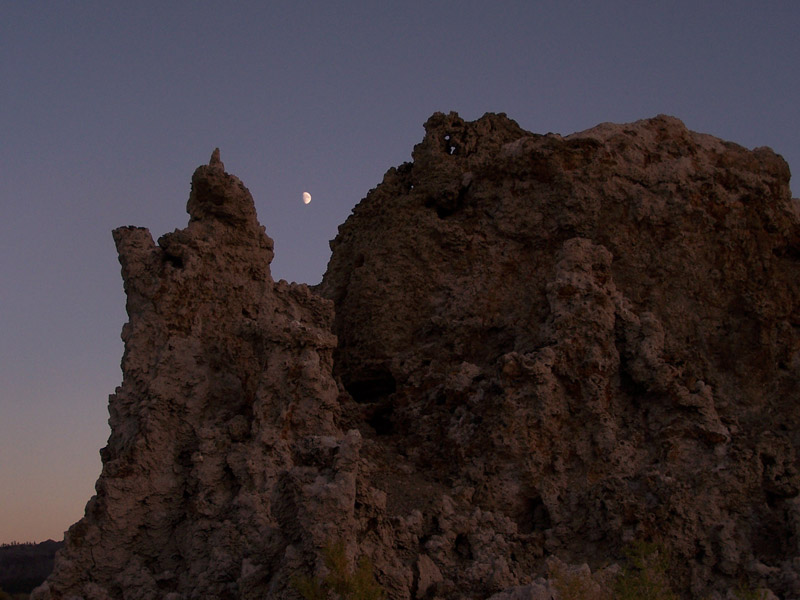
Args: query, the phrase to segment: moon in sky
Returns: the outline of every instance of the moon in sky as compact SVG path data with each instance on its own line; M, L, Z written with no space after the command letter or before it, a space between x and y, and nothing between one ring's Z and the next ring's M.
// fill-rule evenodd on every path
M311 194L307 192L303 192L302 195L302 199L304 203L305 204L309 204L311 201Z

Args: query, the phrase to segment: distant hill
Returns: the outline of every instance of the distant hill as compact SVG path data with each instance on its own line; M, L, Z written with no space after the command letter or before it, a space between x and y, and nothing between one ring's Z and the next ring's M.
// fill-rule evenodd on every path
M46 579L53 569L55 553L63 546L63 541L48 540L37 544L12 544L0 546L0 588L9 594L24 593L29 593Z

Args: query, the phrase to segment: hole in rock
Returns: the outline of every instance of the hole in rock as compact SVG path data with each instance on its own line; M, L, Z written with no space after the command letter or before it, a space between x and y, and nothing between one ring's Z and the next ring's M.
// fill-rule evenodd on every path
M772 252L777 257L782 258L786 258L792 260L800 260L800 246L792 244L786 244L786 245L775 247Z
M444 136L444 142L445 140L447 146L448 154L452 155L456 153L457 148L455 144L454 142L453 144L452 138L450 134L448 134Z
M450 193L443 194L435 198L429 199L426 203L426 207L435 207L437 215L440 219L445 219L465 208L468 203L468 192L469 186L462 186L456 194Z
M394 431L394 424L392 419L394 408L391 402L385 401L374 408L366 422L374 429L376 434L380 436L385 435L391 435Z
M184 265L183 260L180 256L170 254L166 253L164 255L164 261L170 264L177 269L182 269Z
M540 497L537 496L526 500L522 511L516 519L520 533L527 534L537 531L542 531L551 528L551 521L548 509Z
M396 390L396 383L395 379L387 367L383 366L377 366L359 373L358 378L354 378L344 382L345 387L348 392L357 403L372 403L395 392Z
M455 540L455 550L457 554L466 559L470 561L473 557L473 554L470 542L466 534L460 533L462 534L458 534Z

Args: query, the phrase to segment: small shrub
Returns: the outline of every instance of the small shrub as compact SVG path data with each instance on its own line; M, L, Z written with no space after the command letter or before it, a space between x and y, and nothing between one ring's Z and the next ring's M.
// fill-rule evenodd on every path
M752 588L741 583L734 591L737 599L742 600L764 600L766 597L766 593L760 590Z
M591 574L580 570L569 570L561 565L551 570L551 578L560 600L614 600L611 591L604 587L601 582L597 582L592 578Z
M292 579L292 584L305 600L327 600L332 592L339 600L383 600L385 592L375 580L371 562L365 555L360 558L355 569L351 572L349 568L344 545L341 541L327 546L323 549L324 562L329 571L323 580L306 576L299 576Z
M664 549L656 544L638 541L632 544L626 551L628 563L615 582L614 589L617 600L678 600L678 596L671 589L668 576L669 562L669 556Z
M318 580L311 577L303 576L297 576L292 578L291 582L293 587L300 593L305 600L327 600L327 592Z

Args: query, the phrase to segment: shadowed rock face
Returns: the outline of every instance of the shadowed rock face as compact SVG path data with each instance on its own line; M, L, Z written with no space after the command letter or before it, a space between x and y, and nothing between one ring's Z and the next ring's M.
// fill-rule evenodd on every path
M257 221L251 197L240 181L225 172L218 153L193 175L188 227L154 241L139 227L115 230L131 320L124 327L123 384L110 399L112 435L102 453L104 468L84 519L71 528L53 574L35 598L297 598L290 576L323 571L321 546L341 539L350 558L367 554L390 598L546 598L553 588L547 570L587 562L596 569L620 559L631 540L657 540L678 559L672 573L674 587L698 598L746 581L788 597L800 594L798 432L800 232L798 202L790 197L787 164L767 148L750 150L687 130L679 120L663 116L627 125L606 124L567 137L529 134L504 115L486 115L473 123L437 112L425 125L426 134L409 163L393 168L339 229L326 275L314 294L305 286L271 280L272 243Z
M376 428L382 452L395 451L432 485L441 485L454 500L449 529L432 527L426 534L444 538L426 551L443 573L457 571L456 588L493 590L522 580L539 558L552 553L571 562L604 563L632 539L661 539L681 561L675 579L699 596L707 584L725 576L748 578L763 564L775 568L767 583L781 589L795 578L798 477L798 278L798 201L790 199L788 167L781 158L765 147L753 151L687 130L679 120L663 116L627 125L606 124L567 137L529 134L503 115L489 115L469 124L453 113L433 115L410 163L391 170L340 228L320 293L336 302L337 374ZM503 518L514 532L488 542L473 514L497 520L486 530L496 532ZM452 538L468 540L473 559L460 555ZM481 574L475 565L477 553L498 565ZM405 493L401 485L388 484L388 504ZM493 585L480 579L492 571Z

